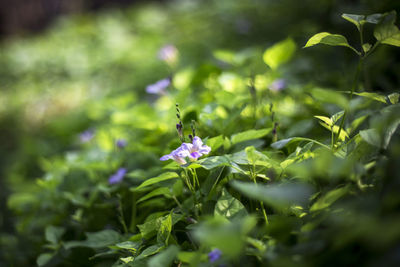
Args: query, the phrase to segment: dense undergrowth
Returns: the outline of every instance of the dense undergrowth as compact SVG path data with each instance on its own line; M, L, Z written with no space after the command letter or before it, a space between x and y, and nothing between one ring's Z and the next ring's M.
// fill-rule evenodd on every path
M260 6L228 5L229 1L221 1L215 7L217 15L226 14L224 23L213 25L215 14L203 13L189 4L171 9L165 14L160 6L139 8L128 20L118 12L109 17L103 14L100 22L87 21L85 16L59 22L65 24L28 44L11 45L1 59L5 64L3 84L27 88L22 95L8 89L2 93L7 102L1 114L22 121L21 130L30 129L37 137L21 137L23 145L11 156L22 159L4 171L10 193L7 197L7 206L13 216L3 213L2 224L13 223L12 233L1 233L1 263L13 266L29 266L34 258L39 266L393 266L399 263L400 210L400 140L398 130L400 112L398 86L393 80L377 79L386 75L377 69L369 74L372 62L393 52L387 46L400 46L400 34L394 12L364 16L344 14L343 18L352 24L353 37L324 32L307 39L322 28L310 27L299 33L306 36L299 43L294 28L270 41L251 39L257 35L257 21L241 17ZM344 74L325 74L314 67L312 53L339 50L334 59L347 66ZM326 77L324 86L310 78L316 73ZM239 37L244 39L229 46L223 45ZM172 35L168 41L161 38L160 32ZM338 47L319 46L308 48L317 44L325 44ZM370 87L378 87L380 92L372 92ZM51 92L43 99L43 89Z

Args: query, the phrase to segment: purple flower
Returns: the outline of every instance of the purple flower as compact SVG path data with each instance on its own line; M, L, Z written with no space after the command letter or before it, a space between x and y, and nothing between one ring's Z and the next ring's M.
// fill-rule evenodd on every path
M166 92L166 88L171 84L171 80L168 78L160 80L153 84L147 86L146 88L146 92L150 94L165 94Z
M188 158L192 161L196 160L203 155L208 154L211 150L212 149L208 146L203 144L202 140L197 136L196 135L193 139L192 143L182 143L180 147L168 154L160 158L161 161L172 159L178 163L178 164L183 165L187 163L186 158Z
M167 45L166 45L161 48L158 53L158 57L159 59L164 61L169 64L175 64L177 60L178 56L178 52L177 48L173 45L169 45L171 44Z
M116 145L117 147L122 149L123 148L127 145L127 141L124 139L117 139L116 141Z
M283 90L286 86L286 81L283 79L278 79L274 81L273 81L271 85L269 87L270 90L276 92Z
M111 185L113 184L120 183L123 179L127 171L125 168L119 168L116 173L110 176L108 181Z
M94 136L94 131L89 129L90 130L87 130L81 133L79 136L81 143L86 143L90 141Z
M217 249L213 249L208 255L209 259L209 261L212 263L220 259L220 258L222 254L221 250L220 250L216 248Z

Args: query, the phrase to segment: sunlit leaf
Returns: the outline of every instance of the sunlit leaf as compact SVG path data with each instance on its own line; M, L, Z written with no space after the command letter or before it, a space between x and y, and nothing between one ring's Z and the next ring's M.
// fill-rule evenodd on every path
M374 30L374 35L377 40L382 43L385 44L396 46L400 46L400 32L399 28L395 25L396 16L396 12L394 11L389 12L391 13L386 13L381 20Z
M256 139L260 138L268 134L272 131L272 128L268 128L266 129L254 130L254 129L232 135L231 140L232 144L236 144L244 141Z
M273 69L277 68L281 65L287 62L293 57L294 53L296 50L296 45L294 41L290 38L288 38L274 45L266 50L263 55L263 59L265 63Z
M316 34L309 39L304 47L305 48L313 46L319 44L324 44L332 46L342 46L347 47L354 51L358 53L356 49L349 45L348 41L347 40L343 35L337 34L333 34L326 32L322 32L317 34Z
M328 208L330 206L336 201L343 196L348 193L350 187L346 186L336 189L332 190L327 193L321 197L311 206L310 211L317 211L319 210Z

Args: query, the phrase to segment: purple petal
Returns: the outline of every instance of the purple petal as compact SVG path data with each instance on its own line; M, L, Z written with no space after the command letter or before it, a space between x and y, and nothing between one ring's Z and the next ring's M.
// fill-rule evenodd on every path
M171 159L173 159L173 156L170 154L166 155L165 155L160 158L161 161L165 161Z
M217 249L212 250L208 255L209 259L209 261L212 263L218 260L219 260L219 259L222 255L222 254L221 250Z
M125 168L120 168L116 173L110 176L109 181L108 179L109 184L114 184L118 183L122 181L127 171Z
M203 155L198 152L196 150L194 153L193 151L190 155L191 158L196 160Z
M208 146L206 145L202 145L204 146L200 147L199 152L202 154L208 154L211 150L212 149Z
M203 144L202 139L197 136L196 135L193 139L192 143L196 150L198 150Z

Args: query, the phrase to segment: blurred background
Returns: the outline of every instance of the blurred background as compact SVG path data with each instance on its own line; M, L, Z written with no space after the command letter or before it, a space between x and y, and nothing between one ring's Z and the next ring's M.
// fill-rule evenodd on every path
M400 9L400 1L386 0L306 0L302 1L292 0L169 0L150 1L120 0L0 0L0 7L0 242L14 249L18 248L21 265L31 263L37 256L34 251L24 251L17 232L24 227L23 222L16 223L18 212L11 212L10 207L17 206L19 202L29 201L29 195L19 194L17 198L8 197L17 192L33 192L37 190L35 180L43 175L42 159L55 156L77 147L79 134L93 126L93 122L108 118L109 109L118 109L122 102L114 103L104 99L135 99L139 102L151 100L145 90L146 86L174 74L175 69L195 69L207 76L217 71L222 63L217 60L214 52L218 50L263 52L267 47L290 36L294 39L298 47L302 47L310 36L321 31L344 34L357 49L358 35L354 26L339 17L343 13L365 14L380 13ZM294 81L300 85L312 83L322 86L348 90L349 80L348 69L353 69L358 59L345 49L320 48L312 50L298 50L290 71ZM366 91L392 92L400 89L400 54L395 47L384 46L366 63L364 77ZM179 66L174 69L159 60L157 54L161 47L173 44L179 51ZM367 41L373 41L372 35L368 35Z

